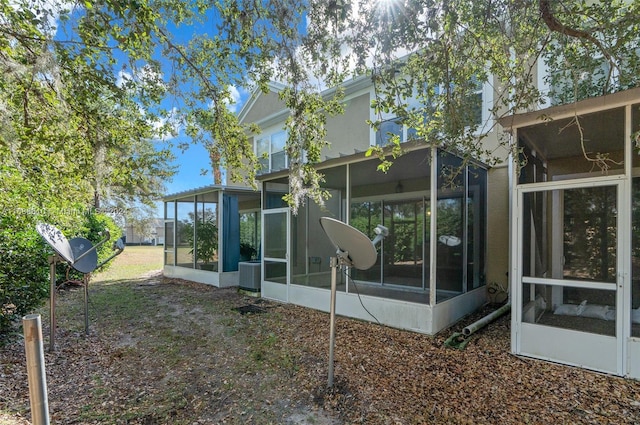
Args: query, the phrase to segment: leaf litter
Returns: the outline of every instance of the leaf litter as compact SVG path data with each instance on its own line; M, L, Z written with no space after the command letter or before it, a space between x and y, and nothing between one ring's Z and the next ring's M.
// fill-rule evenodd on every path
M327 388L329 317L327 313L238 294L236 289L224 289L151 274L136 280L90 284L90 333L84 334L82 289L61 292L57 308L58 324L55 353L48 352L48 310L42 309L49 407L52 423L67 424L397 424L560 423L583 424L640 424L640 382L510 354L509 316L504 316L474 335L465 350L455 350L443 345L448 336L496 308L489 306L434 337L341 317L336 322L334 388ZM30 417L24 346L19 340L0 349L0 425L28 425Z

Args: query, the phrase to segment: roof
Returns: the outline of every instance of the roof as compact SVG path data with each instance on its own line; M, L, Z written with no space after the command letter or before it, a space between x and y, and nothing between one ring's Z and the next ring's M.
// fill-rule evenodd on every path
M624 106L636 102L640 102L640 87L592 98L573 103L555 106L535 111L511 115L503 117L498 120L501 126L508 130L512 130L521 127L540 123L545 120L566 118L579 114L585 114Z
M368 155L366 151L362 151L355 149L353 153L346 153L340 152L338 156L334 157L327 157L321 162L313 165L320 171L330 168L348 164L352 164L361 161L366 161L374 159L372 156ZM288 177L289 173L289 168L258 175L255 178L260 181L269 181ZM431 150L430 146L417 140L413 140L402 144L404 154L421 150ZM470 159L470 163L485 169L492 168L484 163L474 159ZM386 173L379 172L380 177ZM454 155L458 155L454 152L448 152ZM395 172L402 172L396 168ZM385 149L391 149L390 145Z
M237 186L217 185L207 185L183 191L165 195L162 199L164 201L169 201L177 199L200 194L205 193L217 191L231 192L242 193L253 193L259 195L260 192L248 187Z
M368 87L372 86L372 82L370 76L366 75L362 75L343 82L343 87L347 96ZM251 94L249 98L245 103L238 114L238 119L241 123L245 119L260 97L264 95L260 88L256 87ZM277 124L279 122L284 122L289 113L289 109L283 108L277 112L261 119L256 123L262 127L266 127ZM279 82L270 82L268 85L269 91L273 93L279 93L287 87ZM322 90L321 94L325 98L333 96L336 91L336 87L332 87Z

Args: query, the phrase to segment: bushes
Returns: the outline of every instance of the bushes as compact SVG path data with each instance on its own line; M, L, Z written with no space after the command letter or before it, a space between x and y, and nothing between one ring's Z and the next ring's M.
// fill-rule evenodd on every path
M108 230L111 236L110 239L98 248L98 264L99 264L113 254L112 246L115 241L122 236L122 229L118 227L114 220L106 214L91 212L85 215L85 220L78 236L82 236L91 241L94 245L101 241L105 236L104 231ZM105 270L109 267L110 263L106 263L100 270Z
M13 328L12 323L34 309L48 294L49 266L48 268L47 254L44 244L34 228L32 229L15 230L10 228L1 228L0 233L0 252L4 253L0 261L0 343L8 336Z
M42 304L49 294L49 268L48 257L53 252L36 231L37 217L21 214L17 210L0 218L0 309L0 343L7 340L13 332L20 318L29 313ZM98 233L108 229L112 235L110 241L98 248L99 263L112 254L111 246L113 241L120 237L121 231L109 216L92 211L83 215L79 214L79 223L73 228L61 229L69 239L76 236L82 236L95 243L104 238Z

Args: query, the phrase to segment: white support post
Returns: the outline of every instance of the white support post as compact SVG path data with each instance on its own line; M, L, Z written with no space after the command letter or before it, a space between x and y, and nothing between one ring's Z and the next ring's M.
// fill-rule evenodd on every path
M331 275L331 284L330 307L330 340L329 353L328 376L328 388L332 388L334 379L334 357L335 335L335 313L336 297L337 275L337 270L340 266L337 257L330 257Z
M57 256L53 255L49 256L50 272L50 332L49 351L54 353L55 349L55 343L56 321L55 311L56 297L56 262Z

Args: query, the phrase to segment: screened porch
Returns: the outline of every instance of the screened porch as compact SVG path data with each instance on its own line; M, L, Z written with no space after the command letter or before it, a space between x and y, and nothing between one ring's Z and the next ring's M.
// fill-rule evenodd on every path
M281 198L288 190L287 175L263 181L263 233L264 249L262 293L264 297L324 310L329 308L330 270L329 258L335 255L335 250L321 228L319 218L326 216L348 223L373 239L375 226L381 224L389 229L389 236L379 245L377 264L365 271L351 269L338 277L338 313L402 328L433 334L474 310L485 302L485 263L487 170L478 163L463 164L460 158L444 152L428 149L418 149L399 157L387 173L377 171L378 160L356 155L321 169L325 179L323 186L331 196L322 207L308 201L294 216Z

